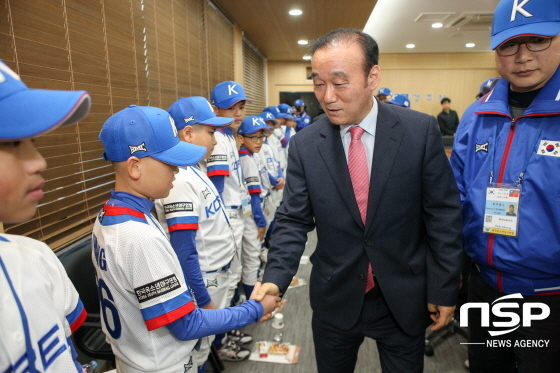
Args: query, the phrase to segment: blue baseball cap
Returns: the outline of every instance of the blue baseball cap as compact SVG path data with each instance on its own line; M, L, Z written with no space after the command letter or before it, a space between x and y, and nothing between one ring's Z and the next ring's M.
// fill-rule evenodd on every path
M179 140L173 118L164 110L155 107L131 105L113 115L103 124L99 137L105 148L103 155L105 160L116 161L125 161L132 156L140 158L149 156L165 163L178 166L186 166L195 164L203 158L207 151L206 147L199 146L185 142Z
M88 93L84 91L69 91L34 89L29 89L21 80L19 76L0 60L0 115L1 119L0 132L0 140L9 140L30 138L47 132L60 126L72 124L84 118L87 114L91 105L91 99Z
M244 101L253 102L246 97L244 90L242 85L236 82L232 81L225 81L220 83L215 86L211 93L211 102L219 108L223 109L227 109L231 107L240 101Z
M531 1L507 0L502 0L497 6L494 13L490 42L491 49L495 49L503 43L513 38L520 36L534 36L553 37L560 34L560 0L535 0Z
M288 119L292 119L294 118L291 114L295 113L291 106L290 106L287 104L283 103L278 105L278 110L279 108L280 113L282 113L284 118Z
M406 95L402 94L395 94L389 102L388 100L388 103L404 107L409 108L410 108L410 102Z
M491 91L494 86L499 78L497 77L493 78L491 78L485 81L481 84L479 89L479 93L485 94Z
M249 116L244 119L238 129L238 135L248 135L256 132L261 129L268 130L273 130L273 128L267 126L262 117L258 116Z
M269 106L264 109L263 112L269 112L273 114L275 118L283 118L284 116L284 114L280 112L279 108L276 106Z
M275 124L278 124L278 122L275 117L275 115L268 111L264 111L258 115L265 121L265 122L270 120L275 122Z
M386 96L392 95L392 91L388 88L382 88L378 91L378 95L388 95Z
M188 97L180 98L169 107L168 111L175 123L175 127L180 130L189 125L198 124L223 127L233 123L234 119L232 118L217 117L206 98L198 96Z
M305 104L303 100L299 99L298 99L294 101L294 106L301 106L301 107L305 106Z

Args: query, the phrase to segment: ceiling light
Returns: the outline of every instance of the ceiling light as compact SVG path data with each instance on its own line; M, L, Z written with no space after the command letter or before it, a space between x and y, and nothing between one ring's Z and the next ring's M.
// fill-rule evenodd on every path
M289 14L293 16L298 16L302 14L303 13L302 11L297 9L294 9L289 11Z
M443 27L443 24L441 23L434 23L430 26L433 28L439 28Z
M475 47L475 44L474 43L468 43L465 45L467 48L471 48Z
M306 55L302 57L304 60L311 60L312 57L308 55Z
M300 45L307 45L308 43L308 41L306 40L299 40L298 43Z
M415 48L415 44L408 44L407 43L406 48L410 49Z

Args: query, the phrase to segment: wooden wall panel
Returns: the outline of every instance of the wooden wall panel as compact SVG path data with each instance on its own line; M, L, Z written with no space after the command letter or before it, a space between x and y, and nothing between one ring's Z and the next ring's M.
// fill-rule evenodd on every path
M38 0L34 1L4 0L0 6L0 57L32 88L72 90L87 90L93 99L89 115L78 124L60 128L37 139L36 145L47 160L45 195L34 218L24 223L0 225L0 231L25 235L44 241L56 250L90 233L96 214L114 184L112 166L101 158L103 147L97 137L102 125L109 116L131 104L156 106L165 109L179 97L197 95L209 97L210 83L233 79L233 27L205 0ZM209 25L204 19L211 19L212 29L208 30ZM208 59L210 55L212 59L211 68Z

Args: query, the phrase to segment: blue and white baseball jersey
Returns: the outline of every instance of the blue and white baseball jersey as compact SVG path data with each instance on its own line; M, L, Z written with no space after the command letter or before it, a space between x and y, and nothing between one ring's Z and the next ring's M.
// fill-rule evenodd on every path
M67 339L86 319L87 314L75 289L58 258L46 244L26 237L4 234L0 235L0 372L50 372L54 373L81 372L81 365L76 363L72 354L72 348Z
M209 177L222 175L225 176L224 187L222 195L225 206L229 207L233 206L237 207L242 206L242 199L246 194L246 189L243 183L242 171L240 167L240 161L236 142L231 129L226 128L215 131L215 138L217 143L215 146L211 156L207 160L207 174Z
M270 180L269 174L268 163L269 158L271 163L275 163L278 167L278 163L273 157L271 148L267 143L263 143L261 150L257 153L253 153L253 157L258 169L259 173L260 180L263 190L261 194L261 198L265 198L272 192L273 186ZM276 175L279 169L276 166Z
M206 174L196 166L189 166L184 168L179 168L179 172L175 177L174 185L168 197L156 201L156 210L161 225L169 232L186 229L197 230L196 237L196 247L201 271L205 272L219 269L229 264L235 253L235 245L232 231L221 199L215 187Z
M262 173L263 167L266 173L266 165L264 165L261 159L253 156L254 154L242 146L239 151L241 167L244 176L244 180L250 194L258 194L262 198L266 197L268 190L263 185L261 173Z
M166 373L189 372L192 367L191 352L197 341L178 341L166 326L192 312L197 306L185 281L180 264L163 228L150 213L153 203L149 200L126 193L113 191L110 200L103 206L94 225L93 232L93 249L92 258L95 266L101 300L102 327L117 358L117 369L124 373L145 371Z
M262 147L260 152L256 154L258 154L263 158L266 165L267 172L276 180L280 175L278 169L280 165L278 160L276 156L278 149L274 149L274 147L270 144L265 142ZM273 135L268 138L272 138L275 136Z
M285 126L282 126L278 128L275 128L273 132L273 136L275 136L278 141L278 158L277 158L280 163L281 167L284 171L286 170L287 162L287 153L285 149L286 144L287 140L286 140L284 132L285 132Z

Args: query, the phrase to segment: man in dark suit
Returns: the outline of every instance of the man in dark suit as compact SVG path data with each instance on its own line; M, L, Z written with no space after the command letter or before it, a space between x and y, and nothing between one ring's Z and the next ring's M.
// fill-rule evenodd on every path
M431 329L438 329L451 321L459 287L462 249L460 200L454 178L443 148L440 133L434 117L396 106L380 103L372 97L380 79L377 43L368 35L354 29L338 29L325 34L311 46L314 91L327 116L299 132L291 140L283 206L279 208L262 285L253 292L258 300L263 293L284 294L297 270L309 230L317 229L318 245L311 258L310 299L313 310L312 323L318 372L353 372L358 350L365 336L376 339L383 372L421 372L423 368L424 334L431 318L436 324ZM356 126L361 127L366 182L365 199L361 189L356 187L352 146ZM367 282L375 286L366 292Z

